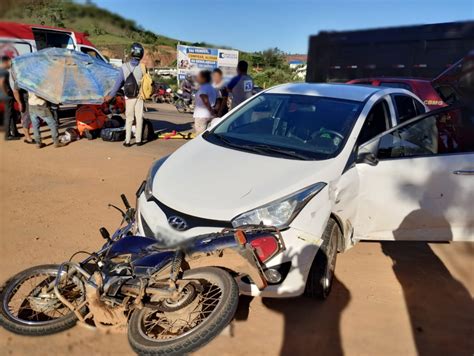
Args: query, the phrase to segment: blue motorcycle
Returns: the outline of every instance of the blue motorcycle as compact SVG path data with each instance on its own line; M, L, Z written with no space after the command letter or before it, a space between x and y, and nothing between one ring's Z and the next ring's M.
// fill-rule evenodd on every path
M112 206L121 212L123 218L121 225L111 237L105 228L99 229L106 242L99 251L91 253L80 251L60 265L44 265L31 268L19 273L6 282L1 291L0 325L14 333L33 336L47 335L71 328L78 321L101 330L128 330L128 336L131 347L139 354L156 355L180 355L193 351L207 343L222 331L231 321L237 308L239 292L235 277L245 277L261 290L274 280L274 271L266 269L265 262L284 250L283 240L277 229L263 226L250 226L243 229L230 229L217 233L202 235L174 245L149 237L134 236L136 211L122 194L125 210ZM79 262L74 262L74 258L81 254L88 254L87 258Z

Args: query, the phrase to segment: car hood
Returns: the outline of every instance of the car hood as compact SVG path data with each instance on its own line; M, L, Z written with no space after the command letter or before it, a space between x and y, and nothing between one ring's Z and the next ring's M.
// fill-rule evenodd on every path
M228 221L240 214L295 192L298 190L318 182L328 182L335 174L334 159L319 161L305 161L272 157L250 153L216 145L208 142L201 137L197 137L180 148L165 161L156 174L153 183L153 195L161 202L171 208L182 213L209 219Z

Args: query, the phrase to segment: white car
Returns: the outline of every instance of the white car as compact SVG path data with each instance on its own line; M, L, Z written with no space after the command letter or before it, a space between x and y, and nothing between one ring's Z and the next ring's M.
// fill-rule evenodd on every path
M473 213L474 185L474 118L466 116L462 109L445 109L427 114L425 105L412 93L403 89L335 84L287 84L267 90L248 100L219 120L206 132L183 146L171 155L155 162L150 170L144 190L138 197L138 228L141 235L159 238L170 236L183 239L229 227L263 223L281 229L286 251L267 262L266 266L277 273L277 282L260 291L245 277L238 280L241 293L271 297L286 297L304 294L325 299L330 291L337 253L346 250L359 240L472 240L474 229Z

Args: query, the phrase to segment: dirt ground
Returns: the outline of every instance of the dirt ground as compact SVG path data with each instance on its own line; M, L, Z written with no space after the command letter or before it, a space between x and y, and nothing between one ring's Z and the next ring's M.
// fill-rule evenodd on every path
M338 257L335 284L330 298L324 303L303 298L281 299L242 298L236 318L229 329L196 354L201 355L467 355L474 354L474 244L464 243L435 244L400 242L386 243L364 242ZM30 266L65 261L75 250L96 250L102 242L98 229L103 225L112 230L120 221L116 211L107 208L108 202L120 204L119 193L125 193L131 198L145 176L152 161L177 149L183 141L155 141L141 147L124 148L120 143L81 140L59 150L50 146L41 150L19 142L6 142L0 140L0 281ZM124 334L105 334L78 326L60 334L40 338L21 337L0 329L0 355L133 355ZM177 124L179 129L189 128L190 116L177 115L170 107L157 106L148 114L158 128Z

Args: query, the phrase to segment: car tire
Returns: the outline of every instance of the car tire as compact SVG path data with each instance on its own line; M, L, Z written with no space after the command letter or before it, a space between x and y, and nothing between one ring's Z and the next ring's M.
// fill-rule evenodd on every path
M318 251L314 259L310 270L307 279L304 295L308 297L321 300L325 300L329 295L332 287L335 267L336 265L338 241L342 233L338 225L334 219L330 218L322 236L323 242Z

